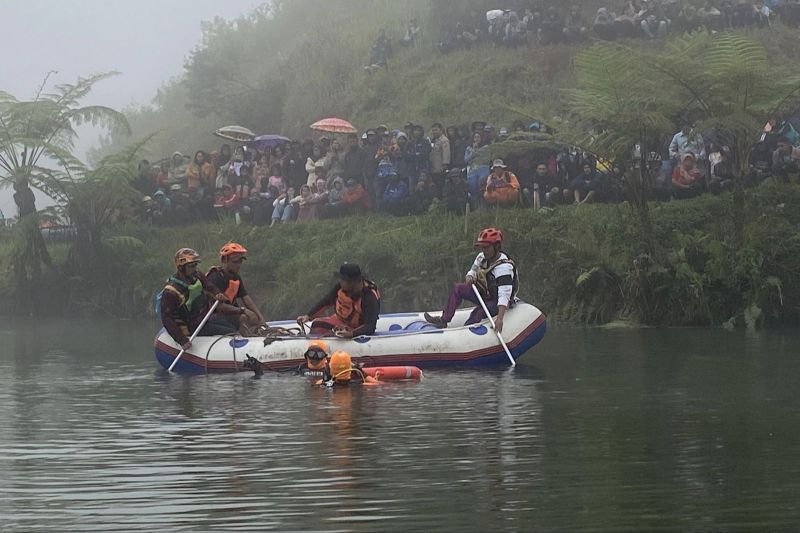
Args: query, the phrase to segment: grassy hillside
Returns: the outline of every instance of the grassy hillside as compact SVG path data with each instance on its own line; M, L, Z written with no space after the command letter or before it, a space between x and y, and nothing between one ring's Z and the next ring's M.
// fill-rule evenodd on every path
M461 279L473 256L472 241L480 228L490 225L501 227L507 236L507 251L519 264L522 298L537 305L555 319L599 323L619 318L662 325L717 325L798 324L800 309L800 192L796 187L767 182L750 196L745 244L737 251L731 245L731 197L704 196L693 200L653 204L652 217L657 246L651 255L640 255L636 222L627 205L593 205L546 210L491 210L472 213L467 219L434 212L426 216L401 218L378 216L267 228L221 224L165 228L140 225L116 226L105 236L107 259L103 264L74 273L67 244L51 245L56 264L41 289L46 302L41 311L54 314L105 314L115 316L140 316L148 313L153 295L171 272L171 257L180 246L196 247L210 267L221 244L232 239L243 243L250 251L243 273L251 293L272 319L296 316L307 309L334 280L333 273L342 261L359 262L383 290L385 311L422 310L440 307L452 282ZM0 240L0 300L6 313L18 313L18 300L14 295L9 238Z

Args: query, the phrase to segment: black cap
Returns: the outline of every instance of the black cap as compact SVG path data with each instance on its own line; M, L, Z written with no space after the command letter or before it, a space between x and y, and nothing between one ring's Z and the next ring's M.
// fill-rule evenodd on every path
M362 273L359 265L351 263L345 263L341 265L339 271L339 275L340 279L350 281L359 281L363 279Z

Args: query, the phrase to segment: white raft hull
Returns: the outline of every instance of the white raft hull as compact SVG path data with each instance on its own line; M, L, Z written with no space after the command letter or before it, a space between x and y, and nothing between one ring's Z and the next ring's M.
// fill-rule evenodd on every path
M355 361L370 366L410 365L424 368L458 366L509 365L509 360L487 320L470 326L458 326L467 320L471 309L460 309L447 329L435 329L424 322L423 312L380 315L376 335L353 339L325 338L333 351L346 350ZM197 337L173 369L182 373L229 372L250 370L243 364L247 355L257 358L269 371L293 368L301 364L309 341L307 337L290 337L266 338L233 336ZM505 313L503 336L514 358L517 359L541 340L546 330L546 317L538 308L519 300L516 305ZM160 365L168 369L181 348L162 327L155 340L155 355ZM269 322L272 327L289 327L297 324L286 322Z

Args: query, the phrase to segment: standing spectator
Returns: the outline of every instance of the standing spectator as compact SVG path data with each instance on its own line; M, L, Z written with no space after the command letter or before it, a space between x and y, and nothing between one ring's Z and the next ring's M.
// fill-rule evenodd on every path
M497 159L493 161L491 170L492 172L487 180L484 196L486 203L490 205L497 205L501 207L510 207L519 203L520 197L520 185L516 176L508 170L502 159Z
M170 161L169 174L169 185L178 184L182 185L185 184L186 178L185 174L187 165L185 165L183 155L177 151L173 153Z
M694 130L692 125L687 122L682 127L680 131L674 135L669 148L671 158L676 161L689 152L695 157L702 159L706 159L706 154L705 147L702 135Z
M430 144L432 148L429 156L430 160L430 176L440 192L443 187L445 171L449 170L451 157L450 144L449 139L443 134L443 126L439 123L432 124Z
M156 189L156 184L155 175L152 167L149 161L144 159L139 162L138 167L137 177L134 185L138 192L139 192L144 196L152 194Z
M406 31L403 37L399 42L400 45L406 47L410 46L414 46L417 42L417 38L420 31L420 26L416 17L410 20L407 26Z
M332 180L336 177L342 176L344 172L344 156L341 144L337 139L333 139L330 145L330 149L325 156L324 161L325 166L329 182L332 184Z
M324 168L324 158L321 147L314 145L311 154L307 159L305 165L305 169L307 173L307 179L306 184L310 187L316 182L317 176L317 172L319 168ZM302 187L301 189L301 195L302 193Z
M288 184L298 190L301 185L307 181L307 173L305 168L305 164L307 157L303 156L301 144L297 141L292 141L289 148L286 163L283 167L284 176Z
M348 135L346 148L343 158L343 175L345 179L355 179L362 184L364 180L364 172L366 152L364 148L359 143L357 134L353 133Z
M447 127L446 136L450 143L450 166L455 167L460 169L465 167L465 153L467 146L467 142L462 135L458 127L454 125Z
M478 151L484 144L483 140L483 136L481 132L474 132L472 135L472 142L465 148L464 157L465 164L469 173L470 168L474 163L474 158Z
M504 44L507 46L514 47L525 44L527 33L527 28L524 22L519 17L515 10L509 13L508 22L505 27Z
M410 169L411 176L418 177L421 171L429 171L432 148L430 141L424 135L424 128L420 125L415 125L413 132L414 136L410 143L409 155ZM410 185L415 186L416 182Z
M206 154L203 150L198 150L195 155L194 160L187 167L185 173L187 181L187 189L190 194L193 194L203 190L208 187L214 187L216 174Z

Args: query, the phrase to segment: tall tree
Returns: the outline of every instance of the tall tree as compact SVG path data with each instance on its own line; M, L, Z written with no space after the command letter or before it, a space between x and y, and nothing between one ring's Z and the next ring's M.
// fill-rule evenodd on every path
M9 93L0 91L0 186L13 185L20 216L14 265L21 302L31 300L41 280L41 263L49 264L49 256L39 229L38 216L30 188L37 189L53 200L57 206L68 207L76 185L87 177L87 168L73 153L77 127L86 124L130 131L124 115L109 107L81 104L96 83L116 74L109 72L78 79L76 83L57 85L51 93L45 92L50 74L46 76L33 100L19 100Z

